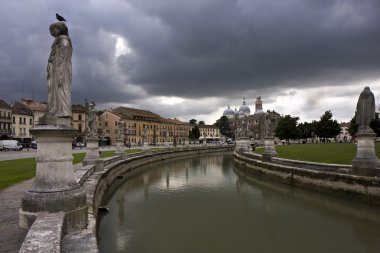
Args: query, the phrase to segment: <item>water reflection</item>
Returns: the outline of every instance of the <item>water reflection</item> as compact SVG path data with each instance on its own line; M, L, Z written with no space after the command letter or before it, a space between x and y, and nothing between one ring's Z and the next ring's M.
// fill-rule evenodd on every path
M118 188L112 191L104 203L110 207L110 213L99 220L99 244L101 252L378 252L380 248L380 215L379 208L358 204L324 195L310 192L267 181L246 176L239 167L234 167L232 156L228 154L217 154L206 156L173 160L150 166L144 171L121 183Z

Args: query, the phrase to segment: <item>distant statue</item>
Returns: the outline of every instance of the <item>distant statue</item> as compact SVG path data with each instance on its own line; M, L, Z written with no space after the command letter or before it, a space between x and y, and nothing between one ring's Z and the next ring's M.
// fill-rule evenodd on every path
M95 106L95 102L93 101L90 103L89 104L86 98L85 103L85 105L87 109L88 115L88 120L87 124L88 136L95 136L97 135L96 126L96 115Z
M365 87L363 91L361 93L357 104L356 115L356 121L359 126L358 131L358 133L363 132L373 132L371 128L369 126L370 121L374 119L375 117L375 99L373 93L371 92L369 87Z
M119 120L118 123L118 139L124 139L124 124L122 120Z
M264 126L265 136L267 137L272 136L272 123L269 113L265 113L264 118Z
M48 62L47 69L48 95L48 107L45 116L47 118L67 117L71 117L71 92L72 70L72 64L71 60L72 54L72 44L68 33L68 29L64 22L56 22L51 24L49 29L51 34L55 39L51 47L51 51Z
M144 138L146 141L147 137L147 129L148 131L147 126L146 124L144 127Z

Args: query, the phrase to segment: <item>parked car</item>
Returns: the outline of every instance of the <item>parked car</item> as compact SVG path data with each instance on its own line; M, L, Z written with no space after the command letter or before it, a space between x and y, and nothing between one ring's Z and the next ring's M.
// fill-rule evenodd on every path
M36 149L37 149L37 145L36 141L32 141L31 144L31 148Z
M23 147L18 141L14 140L0 140L0 150L15 150L20 151L24 148Z

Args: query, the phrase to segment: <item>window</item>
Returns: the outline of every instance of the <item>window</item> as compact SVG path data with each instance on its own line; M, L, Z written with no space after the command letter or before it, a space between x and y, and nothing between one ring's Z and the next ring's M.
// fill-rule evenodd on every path
M22 124L22 118L20 116L19 120L19 124Z
M115 126L117 126L117 121L115 121Z
M82 125L78 125L78 128L79 132L82 132Z
M101 127L101 122L99 122L99 127Z
M105 122L105 127L108 127L108 122Z
M13 117L13 121L11 122L15 123L15 120L16 122L14 115Z
M11 114L12 113L8 112L8 118L11 118Z
M78 116L78 120L81 121L82 119L82 115L80 113Z
M26 124L26 118L23 118L23 124Z
M30 117L29 124L32 125L32 119Z

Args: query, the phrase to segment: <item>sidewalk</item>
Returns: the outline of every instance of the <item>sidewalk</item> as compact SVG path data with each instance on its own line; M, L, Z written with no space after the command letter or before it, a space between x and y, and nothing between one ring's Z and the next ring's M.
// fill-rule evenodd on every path
M27 231L19 228L18 226L19 216L20 200L23 195L25 191L31 188L34 179L30 179L0 191L0 252L18 252L27 233Z

